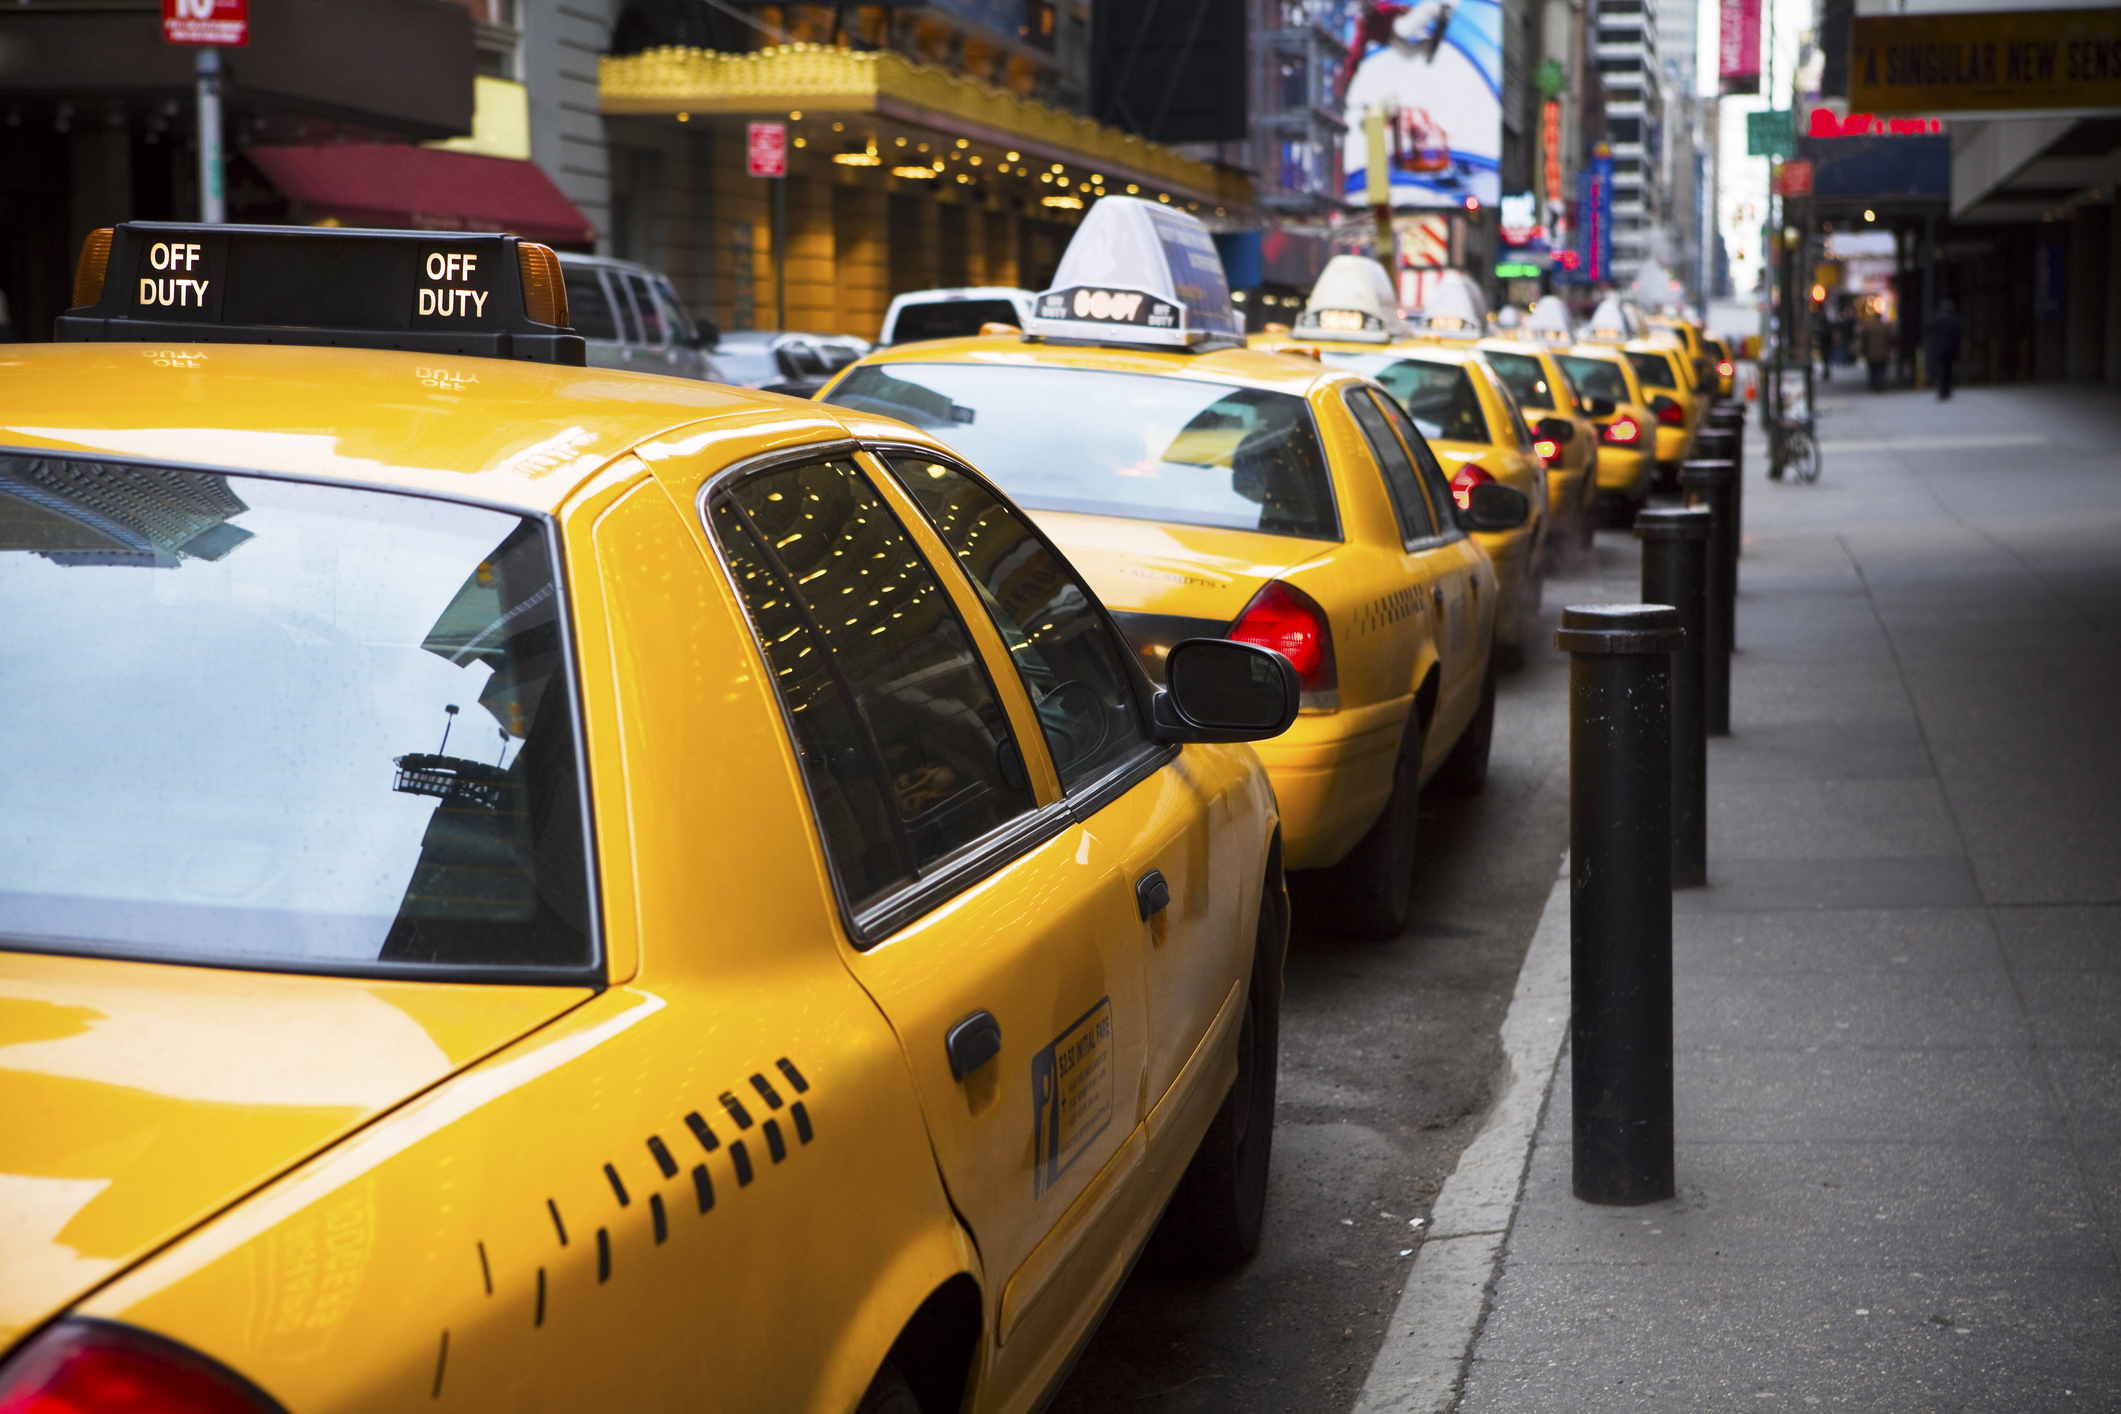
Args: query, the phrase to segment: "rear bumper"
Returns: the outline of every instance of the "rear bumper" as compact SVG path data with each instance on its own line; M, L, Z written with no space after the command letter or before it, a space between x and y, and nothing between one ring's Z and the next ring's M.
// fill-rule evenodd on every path
M1598 490L1603 494L1616 495L1629 499L1640 499L1648 494L1650 480L1654 470L1653 459L1643 450L1608 444L1599 448L1597 479Z
M1301 715L1286 734L1254 745L1273 785L1280 810L1285 867L1292 870L1319 868L1338 863L1360 840L1380 814L1392 787L1392 765L1403 737L1412 697L1403 697L1388 702L1327 713Z
M1683 459L1691 440L1691 430L1682 425L1659 424L1656 435L1656 459L1661 463L1677 463Z

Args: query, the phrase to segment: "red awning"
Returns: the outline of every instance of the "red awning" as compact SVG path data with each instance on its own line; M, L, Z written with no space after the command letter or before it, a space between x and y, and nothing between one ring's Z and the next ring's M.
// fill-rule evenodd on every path
M338 144L317 146L246 148L245 154L296 208L298 219L313 222L329 219L348 226L455 231L503 231L548 244L587 245L596 238L589 222L535 162L412 146Z

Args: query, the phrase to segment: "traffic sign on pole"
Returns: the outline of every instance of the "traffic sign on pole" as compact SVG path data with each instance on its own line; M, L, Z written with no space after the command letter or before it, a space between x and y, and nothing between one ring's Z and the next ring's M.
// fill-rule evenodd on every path
M192 46L246 47L248 43L248 0L161 0L163 36L167 43Z
M751 122L747 130L747 174L753 177L782 178L787 175L787 129L783 122Z

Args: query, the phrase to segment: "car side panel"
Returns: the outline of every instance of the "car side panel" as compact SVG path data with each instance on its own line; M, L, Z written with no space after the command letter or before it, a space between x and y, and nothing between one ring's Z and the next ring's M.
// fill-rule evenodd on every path
M229 1363L297 1411L460 1407L799 1410L845 1414L920 1301L956 1273L982 1274L944 1195L897 1037L840 961L837 924L777 708L737 608L657 484L604 487L570 512L565 528L583 672L603 892L639 920L638 975L355 1135L97 1294L82 1310L159 1331ZM624 817L627 851L616 854L609 822Z

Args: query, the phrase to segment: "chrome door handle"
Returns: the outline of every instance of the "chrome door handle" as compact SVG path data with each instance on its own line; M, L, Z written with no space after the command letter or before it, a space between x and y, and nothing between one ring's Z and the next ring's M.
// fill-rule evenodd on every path
M979 1010L974 1012L951 1027L945 1037L946 1052L954 1080L960 1081L997 1056L1001 1047L1001 1034L997 1019L989 1011Z
M1440 609L1444 606L1445 597L1440 586L1432 586L1432 590L1435 606Z

